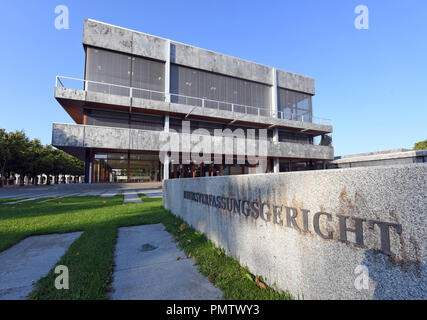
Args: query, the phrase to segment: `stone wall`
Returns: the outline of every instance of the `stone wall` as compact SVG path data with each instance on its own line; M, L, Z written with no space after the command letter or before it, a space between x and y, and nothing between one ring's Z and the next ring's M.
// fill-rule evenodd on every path
M269 285L288 291L296 297L307 299L427 299L426 241L426 230L427 220L426 197L427 164L330 170L188 179L166 180L163 185L163 203L166 208L202 232L219 247L248 267L253 274L261 275Z

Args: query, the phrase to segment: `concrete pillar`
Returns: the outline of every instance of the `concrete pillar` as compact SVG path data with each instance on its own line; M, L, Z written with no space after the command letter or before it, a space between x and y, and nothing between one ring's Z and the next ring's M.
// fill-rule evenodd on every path
M170 96L170 50L171 44L170 40L166 40L166 50L165 54L166 58L165 65L165 90L165 102L169 102L171 101Z
M279 133L278 128L274 128L273 131L273 142L279 142Z
M273 172L275 173L279 173L280 171L279 163L279 159L278 158L274 158L273 161ZM273 131L273 142L279 142L279 137L278 128L274 128Z
M85 152L85 173L84 182L90 184L91 182L91 164L92 166L91 159L91 151L90 149L86 149Z
M92 184L92 171L93 167L92 169L93 165L91 161L89 164L88 182L90 184Z
M273 67L272 74L273 72L273 77L271 95L271 100L272 107L271 109L273 118L278 116L278 110L277 87L277 70L274 68Z
M163 161L163 178L164 180L169 179L169 169L170 161L169 157L167 153L165 153ZM165 115L164 126L164 132L169 132L169 115Z
M274 165L273 169L274 173L279 173L280 171L280 165L279 160L278 158L274 158L273 161L274 161Z

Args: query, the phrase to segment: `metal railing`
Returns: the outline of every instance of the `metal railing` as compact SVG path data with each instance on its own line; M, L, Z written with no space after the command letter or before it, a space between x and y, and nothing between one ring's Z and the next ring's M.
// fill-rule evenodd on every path
M56 87L71 88L102 93L124 96L134 98L140 98L152 100L156 100L165 101L165 92L146 89L113 84L102 82L63 76L56 76ZM83 88L76 88L73 86L64 86L65 79L83 84Z
M251 115L260 116L273 117L273 114L268 107L256 107L239 104L209 99L182 95L170 93L172 103L179 103L189 105L197 106L203 108L213 109L227 111L235 113L235 112L240 113Z
M281 111L277 111L270 110L270 107L257 107L209 99L182 95L170 93L168 97L172 103L179 103L189 105L196 107L226 111L242 114L267 117L278 119L295 121L325 125L332 125L332 120L318 117L314 117L308 114L304 115L298 115L294 114L288 115ZM138 98L161 101L166 101L166 92L126 86L70 77L60 76L56 76L56 81L55 86L59 87L110 94L124 96L132 98ZM67 81L74 81L83 84L82 88L73 88L73 86L67 86L63 83Z

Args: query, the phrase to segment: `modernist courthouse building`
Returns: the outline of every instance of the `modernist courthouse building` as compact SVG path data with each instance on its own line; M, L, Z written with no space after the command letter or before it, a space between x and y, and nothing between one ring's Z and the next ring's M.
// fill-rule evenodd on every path
M316 145L313 138L333 133L330 121L313 117L312 98L315 92L313 79L273 68L161 38L92 20L86 20L84 24L83 45L86 55L84 80L58 76L54 96L77 124L53 124L53 145L85 161L86 167L86 182L96 183L107 182L138 182L159 181L169 178L240 174L259 172L277 172L323 168L326 161L334 159L333 147L326 145ZM267 129L267 165L262 168L243 164L224 164L165 163L159 162L160 134L173 129L180 133L183 120L190 121L191 131L201 128L207 129L213 134L213 129ZM214 150L218 153L224 154L224 150Z

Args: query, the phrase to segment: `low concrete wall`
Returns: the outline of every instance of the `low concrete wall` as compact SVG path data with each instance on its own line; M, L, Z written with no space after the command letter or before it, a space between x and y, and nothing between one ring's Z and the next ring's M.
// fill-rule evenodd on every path
M426 206L427 164L413 165L314 171L168 180L163 183L163 203L165 207L205 234L217 245L250 269L252 273L263 276L268 284L288 291L296 297L307 299L427 299L426 243L427 210Z

